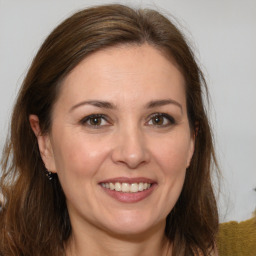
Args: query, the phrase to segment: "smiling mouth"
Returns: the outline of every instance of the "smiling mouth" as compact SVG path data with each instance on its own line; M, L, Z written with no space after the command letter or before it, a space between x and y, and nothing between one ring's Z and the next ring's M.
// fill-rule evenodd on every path
M157 182L154 180L148 178L142 177L136 177L130 178L132 177L115 177L117 178L113 178L105 180L100 181L99 184L103 191L111 197L120 202L125 203L135 203L143 200L149 197L157 187Z
M106 189L113 190L118 192L129 193L136 193L144 191L149 189L152 185L152 183L142 182L137 183L133 183L119 182L111 183L113 182L106 182L104 183L100 183L101 186Z

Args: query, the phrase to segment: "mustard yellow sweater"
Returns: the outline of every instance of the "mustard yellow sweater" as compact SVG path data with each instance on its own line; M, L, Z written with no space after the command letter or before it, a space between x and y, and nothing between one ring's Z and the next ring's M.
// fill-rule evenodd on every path
M226 223L221 224L220 227L219 234L217 240L217 244L219 256L256 256L256 218L252 218L252 219L238 223L238 222L233 221Z

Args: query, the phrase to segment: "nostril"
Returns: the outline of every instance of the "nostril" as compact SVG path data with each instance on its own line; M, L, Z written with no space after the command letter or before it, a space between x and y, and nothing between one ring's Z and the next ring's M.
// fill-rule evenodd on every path
M122 149L117 149L113 152L113 156L112 157L114 162L119 164L121 163L127 165L130 169L134 169L148 162L149 160L148 153L144 150L143 149L137 150L130 150L130 151L124 148Z
M131 169L134 169L143 164L147 163L149 160L149 153L145 139L143 135L138 128L134 127L136 126L130 127L130 126L123 127L124 130L119 132L118 136L115 138L115 142L112 153L112 159L115 163L120 164L124 164Z

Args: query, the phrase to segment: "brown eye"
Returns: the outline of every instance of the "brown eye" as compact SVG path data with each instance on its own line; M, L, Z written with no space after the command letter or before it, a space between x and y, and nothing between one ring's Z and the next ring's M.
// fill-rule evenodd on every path
M93 126L97 126L101 125L102 121L102 117L91 117L91 119L90 117L88 121L89 123L89 124Z
M151 126L162 127L167 127L175 124L175 121L173 117L167 114L163 113L155 113L157 114L153 114L147 124Z
M152 119L153 126L154 125L163 125L164 121L164 117L162 116L154 116Z
M80 122L83 125L92 128L99 128L104 127L110 125L110 123L105 115L99 114L92 114L94 115L90 115L82 119Z

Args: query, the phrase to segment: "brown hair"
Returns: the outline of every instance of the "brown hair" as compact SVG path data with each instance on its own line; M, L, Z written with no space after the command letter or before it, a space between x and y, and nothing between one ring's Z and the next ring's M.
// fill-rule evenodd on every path
M195 247L200 248L204 255L208 255L209 248L213 248L216 233L218 228L218 217L211 179L212 164L216 164L211 132L205 111L202 96L202 90L207 91L204 77L197 64L195 58L184 37L174 24L156 11L144 9L135 10L123 5L105 5L82 10L66 20L55 29L44 42L34 59L19 93L17 101L13 111L10 137L7 141L2 160L2 167L3 171L0 183L0 189L4 198L0 215L0 253L6 256L13 255L37 256L42 255L62 255L64 251L64 242L70 237L71 227L65 201L65 197L56 175L50 183L45 174L45 168L39 152L36 138L29 124L29 115L34 114L38 116L42 133L48 133L51 128L51 113L53 105L57 98L62 79L83 59L90 54L100 49L121 44L134 44L139 45L147 43L174 58L184 75L186 82L186 90L187 108L191 129L195 129L197 134L193 158L187 172L183 189L176 205L166 219L166 237L173 242L174 248L173 255L178 255L182 252L186 255L192 255Z

